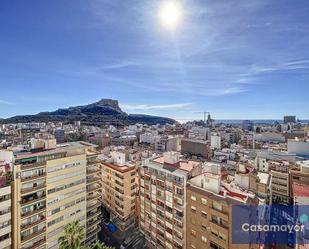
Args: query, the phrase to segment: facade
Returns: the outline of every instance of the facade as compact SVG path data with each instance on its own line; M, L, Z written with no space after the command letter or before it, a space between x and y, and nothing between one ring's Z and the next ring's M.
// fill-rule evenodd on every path
M56 130L55 128L54 135L57 142L58 143L63 143L65 140L65 131L63 129L59 128L57 128Z
M222 188L221 181L221 175L214 174L207 172L193 178L188 181L187 190L187 204L186 208L187 218L186 231L187 249L198 249L202 248L221 249L249 249L258 248L258 245L246 245L232 244L232 206L237 205L250 203L252 201L246 193L241 193L238 191L233 192L231 189L224 191L227 187Z
M136 196L138 187L137 182L137 170L136 165L128 160L126 153L113 151L111 154L111 157L100 158L102 167L102 205L106 208L107 214L116 226L122 231L125 231L136 224Z
M253 131L254 125L254 123L252 121L248 120L243 120L242 123L242 129L245 131Z
M213 134L215 135L211 135L211 149L216 149L220 150L222 146L221 141L221 137L219 135Z
M309 155L309 141L294 139L289 139L287 144L288 150L289 153L298 155L299 156L304 156L308 157Z
M90 244L98 239L98 233L101 229L100 225L101 217L101 200L100 202L101 194L101 189L102 185L101 176L101 165L98 159L98 153L96 149L97 147L92 144L84 143L83 141L83 145L86 146L86 158L87 162L86 177L86 193L87 197L86 214L86 244Z
M270 184L271 204L291 204L290 191L290 182L289 167L289 163L285 161L268 161L269 165L271 180Z
M175 152L166 152L163 157L147 158L139 168L140 180L140 214L139 223L140 229L145 236L150 248L176 248L178 249L186 247L186 211L185 207L186 193L186 185L188 178L201 172L201 163L194 161L186 161L179 158L179 153Z
M288 123L296 123L296 116L284 116L284 120L283 120L285 124Z
M181 142L181 154L185 155L196 156L206 158L208 158L209 148L208 142L203 140L189 139L182 139Z
M11 217L12 203L12 193L11 188L12 178L11 165L6 161L0 161L0 248L5 249L10 249L12 244L12 221Z
M62 234L65 225L78 219L88 235L91 229L96 232L100 221L91 220L92 216L88 215L90 211L88 204L89 193L87 193L87 186L89 182L90 173L87 169L87 151L90 145L83 142L72 142L74 143L61 144L56 147L45 150L35 152L19 153L15 155L14 176L14 248L18 249L43 248L59 248L58 239ZM85 243L90 238L85 236Z
M21 145L22 144L26 144L30 142L30 139L34 137L36 133L40 132L40 128L20 128L18 131Z

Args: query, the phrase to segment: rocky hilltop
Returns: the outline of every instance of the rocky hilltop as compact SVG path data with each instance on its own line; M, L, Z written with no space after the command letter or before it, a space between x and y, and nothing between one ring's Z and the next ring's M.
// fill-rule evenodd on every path
M20 115L5 119L0 119L1 123L46 122L58 121L65 122L80 121L84 124L93 125L103 125L110 124L120 126L137 123L151 124L163 124L167 123L171 124L176 122L175 120L168 118L161 117L141 114L128 114L122 111L117 100L107 99L102 99L99 101L91 104L60 109L50 112L43 112L33 115Z

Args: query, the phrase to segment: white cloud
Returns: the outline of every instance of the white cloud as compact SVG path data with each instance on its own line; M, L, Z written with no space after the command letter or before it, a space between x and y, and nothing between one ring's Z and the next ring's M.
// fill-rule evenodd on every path
M120 107L126 110L171 110L187 108L191 106L193 104L191 103L178 103L176 104L156 105L140 104L135 105L127 104L121 104Z
M0 104L8 105L12 105L15 103L11 102L4 100L0 99Z

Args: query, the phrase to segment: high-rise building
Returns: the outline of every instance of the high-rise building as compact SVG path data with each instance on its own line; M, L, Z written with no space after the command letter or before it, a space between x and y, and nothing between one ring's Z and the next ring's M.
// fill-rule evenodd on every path
M101 189L102 185L101 176L101 165L98 159L98 155L97 149L96 151L97 146L89 143L81 142L86 148L86 158L87 162L86 179L86 190L87 200L86 198L87 205L86 212L87 210L86 233L86 238L85 243L90 244L98 240L98 233L101 229L100 225L101 217Z
M245 131L253 131L254 125L254 123L252 121L248 120L243 120L242 123L242 129Z
M253 204L255 199L251 199L248 194L239 190L234 190L226 183L221 183L221 175L220 171L216 173L206 172L190 179L187 185L187 199L186 211L187 215L186 232L187 248L190 249L209 248L214 249L249 249L258 248L258 245L248 245L232 244L232 205ZM215 165L215 170L211 170L214 172L218 170Z
M65 133L63 129L59 128L57 128L56 130L55 128L54 135L57 142L58 143L63 143L65 140Z
M145 234L148 244L150 248L186 248L186 199L186 186L188 178L194 175L201 173L202 169L202 163L191 160L181 160L178 152L167 152L162 156L146 159L139 168L140 178L140 228L143 234Z
M102 196L103 206L106 210L106 214L121 231L125 231L135 225L136 221L136 197L138 185L137 182L137 168L135 163L128 160L128 156L125 152L117 151L112 151L109 156L101 157L102 173Z
M270 187L271 187L270 192L271 196L270 197L271 204L284 204L288 205L291 204L290 191L290 178L289 169L290 165L289 162L285 161L268 161L271 178Z
M14 236L13 248L17 249L52 248L59 248L58 241L63 232L65 225L73 221L78 220L85 229L85 235L84 242L88 242L96 239L96 233L99 228L99 214L100 208L96 201L93 205L92 200L93 187L88 188L92 183L100 180L100 178L93 176L94 170L91 162L94 148L89 144L82 142L76 142L57 145L52 141L46 141L40 151L38 147L33 151L18 153L14 155L14 185L13 204L14 210L13 214L14 220L13 238Z
M204 158L208 158L209 154L209 145L208 141L197 139L190 139L184 138L186 139L181 139L181 154L191 156L195 156Z
M0 248L5 249L10 249L12 244L12 221L11 217L12 203L12 190L11 192L12 175L11 166L9 161L0 159Z
M284 123L296 123L296 116L284 116Z

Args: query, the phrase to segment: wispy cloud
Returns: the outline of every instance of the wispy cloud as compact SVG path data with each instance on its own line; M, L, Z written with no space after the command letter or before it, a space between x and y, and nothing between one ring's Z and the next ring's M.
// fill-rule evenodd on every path
M1 99L0 100L0 104L7 105L12 105L15 103Z
M187 108L193 105L191 104L193 103L178 103L176 104L157 105L139 104L135 105L129 104L121 104L120 107L124 109L129 111L134 110L177 110Z

